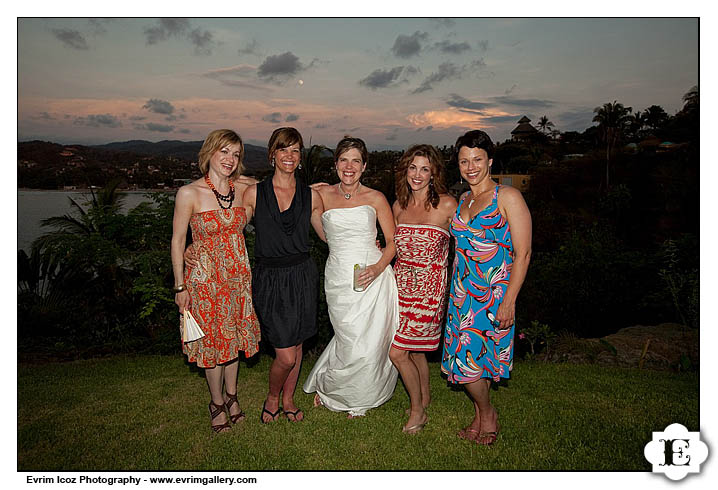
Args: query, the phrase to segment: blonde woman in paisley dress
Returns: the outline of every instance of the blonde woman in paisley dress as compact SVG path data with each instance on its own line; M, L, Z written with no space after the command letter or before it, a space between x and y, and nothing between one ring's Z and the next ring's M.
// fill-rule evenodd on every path
M259 323L253 308L251 292L251 273L242 232L248 219L242 196L247 184L236 178L241 174L244 149L241 138L233 130L223 129L210 132L199 153L199 166L203 177L179 189L176 195L171 246L171 255L175 284L175 301L181 314L186 310L190 311L206 335L198 340L181 344L189 361L204 369L211 397L209 407L212 430L218 433L230 430L231 424L245 419L237 398L238 353L243 350L247 358L257 353L260 336ZM183 255L188 225L192 228L196 261L184 268Z
M456 200L447 193L442 155L432 146L423 144L410 147L401 157L395 176L397 199L393 206L393 214L396 227L394 238L397 250L397 259L394 267L398 288L400 320L390 351L390 358L399 371L410 398L409 418L402 430L407 433L414 434L422 430L428 421L426 410L431 401L428 364L424 353L436 350L440 343L445 308L448 256L450 237L448 229L457 205Z

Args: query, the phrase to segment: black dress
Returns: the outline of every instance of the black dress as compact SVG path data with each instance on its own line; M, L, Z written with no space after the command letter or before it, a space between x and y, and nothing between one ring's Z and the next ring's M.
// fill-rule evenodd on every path
M295 195L289 208L281 213L270 177L258 184L254 219L256 235L255 250L255 267L253 271L253 299L255 310L260 321L262 338L277 348L297 346L317 333L316 319L319 281L317 268L309 253L310 247L309 231L312 207L311 190L301 179L297 178Z

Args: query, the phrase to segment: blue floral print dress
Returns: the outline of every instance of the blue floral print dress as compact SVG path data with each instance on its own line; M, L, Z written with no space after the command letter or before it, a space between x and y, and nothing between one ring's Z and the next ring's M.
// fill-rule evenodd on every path
M495 381L509 377L513 366L514 325L502 330L494 318L509 281L513 260L513 247L508 222L498 209L497 200L500 186L496 185L491 203L467 223L462 220L459 211L467 194L463 195L451 224L450 230L455 239L456 250L452 273L441 369L451 383L458 384L470 383L482 378L489 378Z

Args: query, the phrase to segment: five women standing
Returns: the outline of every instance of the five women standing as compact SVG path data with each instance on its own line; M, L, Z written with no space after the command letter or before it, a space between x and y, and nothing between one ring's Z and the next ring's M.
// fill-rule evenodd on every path
M304 419L293 400L302 358L302 343L316 333L317 272L309 253L309 224L330 245L325 274L326 297L335 335L316 363L305 384L305 392L316 392L315 403L356 417L388 400L393 394L398 369L409 394L411 406L404 432L417 433L429 422L425 409L430 404L429 371L424 353L438 348L444 311L449 234L457 239L441 367L449 382L463 385L474 404L475 417L458 436L486 446L494 443L499 431L498 416L489 399L489 383L508 377L512 367L515 303L530 260L531 218L521 194L516 189L497 185L490 176L494 144L483 131L470 131L458 139L454 149L460 172L471 188L458 202L446 193L442 155L431 145L414 145L401 158L396 175L397 200L391 209L383 194L360 184L367 158L366 146L358 138L345 138L338 144L334 159L340 183L312 190L296 176L303 146L301 136L294 128L279 128L270 139L267 152L274 171L272 178L246 188L239 182L237 203L232 178L241 166L242 144L238 137L213 143L213 132L202 147L208 159L204 178L184 187L177 194L172 251L177 294L176 301L181 310L195 304L205 338L184 346L191 360L206 368L211 397L210 409L215 431L227 430L225 402L232 422L244 417L229 387L236 387L236 368L224 367L216 376L213 366L235 360L239 349L250 355L257 351L257 321L248 292L252 282L241 232L247 221L255 216L256 239L253 296L263 337L274 346L276 357L270 369L269 389L260 417L263 424L276 420L282 410L291 422ZM214 260L220 268L231 262L242 272L225 281L234 285L228 299L205 300L206 290L223 290L215 285L201 290L187 278L196 276L224 284L206 271L189 269L182 284L182 248L189 220L200 246L196 250L203 268ZM207 246L200 223L208 223L212 233L230 237ZM374 244L377 220L386 238L386 247L379 251ZM217 302L224 305L221 315L204 313ZM387 267L397 252L394 273ZM220 259L212 259L212 250L220 250ZM228 391L222 392L222 375Z

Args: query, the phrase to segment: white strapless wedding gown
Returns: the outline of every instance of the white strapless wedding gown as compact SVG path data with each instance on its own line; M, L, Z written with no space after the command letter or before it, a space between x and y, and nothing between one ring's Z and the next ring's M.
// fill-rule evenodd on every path
M388 266L363 292L355 292L352 287L354 263L374 264L381 258L381 252L376 246L376 212L372 206L363 205L352 208L337 208L326 211L321 218L329 249L329 255L325 269L325 291L329 314L335 334L316 363L303 387L306 393L317 392L324 406L333 411L347 411L353 415L364 415L367 410L377 407L392 397L397 381L398 373L389 358L389 349L398 325L398 302L397 287L392 268Z

